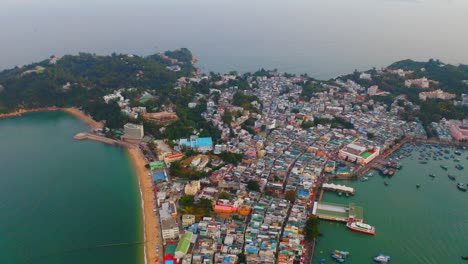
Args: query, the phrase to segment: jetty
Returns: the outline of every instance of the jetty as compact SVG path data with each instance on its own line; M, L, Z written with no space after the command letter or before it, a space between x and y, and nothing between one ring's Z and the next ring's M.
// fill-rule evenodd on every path
M322 189L324 190L338 192L346 193L354 195L355 194L355 190L354 188L343 185L336 184L330 183L325 183L322 185Z
M357 206L353 203L346 205L335 204L331 203L319 202L315 201L313 209L311 213L321 219L332 221L345 222L352 221L356 221L363 222L363 207Z
M76 134L73 138L77 140L91 140L104 143L106 144L124 147L128 148L133 147L134 147L134 145L130 143L118 140L116 140L102 136L98 135L88 132L83 132Z

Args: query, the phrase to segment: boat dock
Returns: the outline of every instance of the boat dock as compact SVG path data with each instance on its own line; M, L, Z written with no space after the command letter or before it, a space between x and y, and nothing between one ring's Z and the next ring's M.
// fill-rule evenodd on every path
M330 203L320 202L314 202L314 205L313 209L312 214L316 216L320 219L331 220L329 221L347 222L350 220L361 222L363 221L363 208L352 203L348 205L349 206Z
M322 189L324 190L338 192L346 193L354 195L355 194L355 190L354 188L343 185L334 184L330 183L325 183L322 185Z

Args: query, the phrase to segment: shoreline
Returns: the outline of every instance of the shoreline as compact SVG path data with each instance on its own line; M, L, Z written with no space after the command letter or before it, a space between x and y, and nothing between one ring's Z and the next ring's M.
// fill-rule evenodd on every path
M101 137L92 135L85 132L83 133L78 133L74 138L79 140L86 139L100 142L105 144L114 145L119 145L126 148L126 151L138 180L143 221L144 257L144 264L153 263L157 257L155 248L157 244L161 244L159 234L158 236L159 224L154 213L153 208L155 203L153 191L153 185L151 177L148 176L149 170L145 168L147 162L142 154L137 148L137 147L130 144L121 144L117 141L109 139L105 140ZM28 113L61 111L71 115L81 120L94 129L103 128L105 124L96 121L90 116L78 109L73 107L66 108L52 107L43 107L45 108L22 109L18 111L4 114L0 114L0 120L3 119L18 117Z
M101 122L96 121L90 116L78 109L73 107L64 108L56 107L42 107L44 108L23 109L13 112L2 114L0 114L0 119L19 117L27 113L46 112L61 111L72 115L83 121L94 129L103 128L104 124Z
M151 177L148 176L149 170L145 168L146 160L140 151L135 147L128 147L127 152L138 179L141 203L143 218L144 251L145 263L154 263L158 257L155 249L157 245L161 244L158 232L159 228L158 229L159 224L153 209L155 202L153 191L153 185Z

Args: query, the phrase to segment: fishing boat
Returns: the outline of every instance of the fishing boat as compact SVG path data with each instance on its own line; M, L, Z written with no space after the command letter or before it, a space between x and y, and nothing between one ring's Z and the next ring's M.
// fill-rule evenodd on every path
M445 170L449 169L448 168L447 166L442 164L443 165L440 165L441 168Z
M455 176L448 174L448 178L452 180L455 180L457 178Z
M463 154L461 152L457 150L457 151L454 152L454 154L459 155Z
M457 186L458 189L465 192L467 191L467 187L466 184L462 183L458 183Z
M433 178L437 176L434 174L429 174L429 176Z
M460 162L460 159L456 158L455 160L454 158L454 162Z
M374 261L379 262L382 264L387 263L390 261L390 256L389 256L382 254L378 254L380 255L376 255L373 259Z
M331 252L331 258L335 260L336 262L341 263L345 262L347 257L349 254L349 252L338 250L334 250L336 251Z
M418 184L417 183L416 188L420 188L420 185Z
M420 164L427 164L429 162L427 161L422 160L424 161L419 161Z
M354 231L363 233L371 235L375 235L375 229L374 227L364 223L360 222L348 222L346 225L348 229L350 229Z
M458 164L454 167L457 168L459 170L463 170L464 168L465 167L461 164Z

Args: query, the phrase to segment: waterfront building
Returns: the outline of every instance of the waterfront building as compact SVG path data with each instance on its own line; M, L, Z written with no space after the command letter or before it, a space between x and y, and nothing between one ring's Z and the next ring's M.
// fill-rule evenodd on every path
M456 140L460 141L464 141L468 140L468 126L462 126L454 124L450 127L450 133L452 137Z
M161 226L162 236L165 243L168 240L172 240L179 239L179 228L175 219L171 218L167 218L169 219L161 220Z
M124 125L124 137L127 138L132 139L136 139L141 140L144 136L144 130L142 125L128 123Z
M339 156L342 160L343 159L361 164L366 164L368 163L372 160L379 155L380 148L378 147L369 148L367 147L354 142L349 144L345 147L339 151Z

